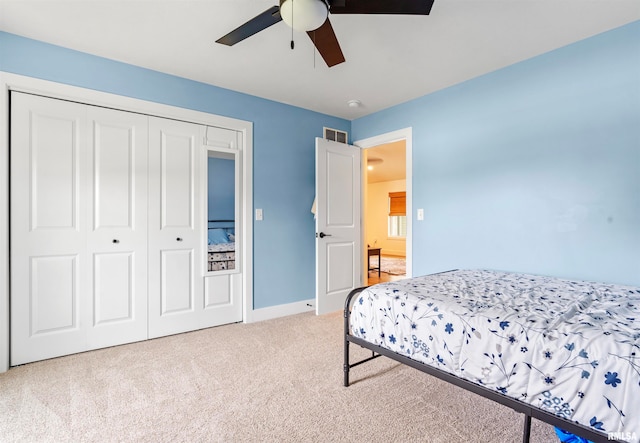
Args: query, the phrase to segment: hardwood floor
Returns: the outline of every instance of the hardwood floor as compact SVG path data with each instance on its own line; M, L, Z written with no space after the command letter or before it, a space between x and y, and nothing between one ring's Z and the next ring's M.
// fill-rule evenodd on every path
M368 273L368 285L399 280L407 278L406 275L397 275L391 274L384 272L380 272L380 277L377 270L370 270ZM378 256L378 260L384 260L391 261L385 265L389 267L387 270L391 272L396 272L402 270L401 262L394 266L394 259L400 259L405 260L405 257L394 256L384 255ZM370 268L372 263L372 262L367 263ZM378 262L373 261L374 267Z
M391 275L381 271L379 278L377 271L370 271L368 274L368 285L371 285L379 283L384 282L394 281L406 278L406 275Z

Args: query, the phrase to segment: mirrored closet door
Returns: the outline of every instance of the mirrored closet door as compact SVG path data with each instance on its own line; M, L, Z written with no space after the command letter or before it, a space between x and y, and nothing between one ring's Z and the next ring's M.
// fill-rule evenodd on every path
M11 223L11 321L10 340L12 365L224 324L243 320L243 276L239 258L242 244L241 185L242 132L23 93L11 92Z

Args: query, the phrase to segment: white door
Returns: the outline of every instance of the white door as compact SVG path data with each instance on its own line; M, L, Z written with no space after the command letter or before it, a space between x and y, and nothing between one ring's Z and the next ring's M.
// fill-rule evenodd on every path
M360 148L316 137L316 314L322 314L342 309L348 293L360 285L361 277L361 173Z
M233 269L214 271L208 271L208 248L203 248L204 253L200 260L204 275L204 309L208 326L214 326L242 321L243 317L243 266L242 247L245 240L242 236L244 222L241 209L242 183L242 152L240 148L243 144L241 132L225 128L207 127L205 131L204 146L200 153L201 175L201 182L200 189L208 191L203 193L201 200L203 205L202 212L207 221L201 241L203 245L207 245L207 235L209 227L215 228L220 225L214 221L209 223L209 204L216 205L215 198L209 198L209 174L215 174L208 169L208 157L221 158L234 162L234 190L226 190L234 195L225 196L234 200L233 220L234 230L234 264Z
M146 140L146 118L122 119L117 112L64 101L12 92L11 128L11 364L14 365L141 339L146 336L146 253L138 254L133 250L146 242ZM142 170L141 183L133 177Z
M162 336L200 328L203 321L203 283L202 266L199 262L203 254L201 241L204 219L199 202L199 169L197 165L203 134L200 126L186 122L150 117L149 122L149 298L149 338Z
M147 171L148 149L148 118L143 115L92 106L87 106L87 117L91 139L89 158L91 171L89 175L91 179L87 233L87 245L92 269L89 274L92 298L92 326L88 331L91 349L147 339Z
M241 256L233 270L216 274L206 273L206 164L208 144L236 159L236 247L239 252L243 247L241 210L242 133L234 130L209 131L216 141L205 139L205 128L200 125L20 93L11 92L11 220L11 366L18 364L242 320L243 273Z
M87 326L88 305L81 302L81 294L89 291L88 280L81 277L91 271L86 249L86 212L82 202L88 198L89 181L86 175L86 156L80 149L87 144L83 106L74 103L48 100L35 96L11 93L11 364L15 365L83 350Z

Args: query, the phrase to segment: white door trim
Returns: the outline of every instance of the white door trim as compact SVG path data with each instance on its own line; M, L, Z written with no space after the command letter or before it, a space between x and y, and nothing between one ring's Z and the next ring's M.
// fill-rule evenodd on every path
M9 91L18 91L45 96L161 117L186 121L203 125L222 127L242 132L243 136L243 157L242 233L244 240L242 248L243 289L243 314L244 322L250 322L253 309L253 256L252 218L253 206L252 163L253 129L252 122L202 112L68 85L0 71L0 139L0 181L3 185L0 192L0 373L9 370L10 337L9 332L10 315L9 308L9 216Z
M407 197L406 202L407 224L406 259L406 277L413 277L412 266L412 227L413 223L412 200L412 127L405 128L364 139L356 141L353 144L363 149L369 148L383 144L391 143L400 140L405 140L406 156L406 193ZM364 237L365 232L363 228L362 233L362 244L366 244ZM363 278L363 285L366 285L366 274ZM364 206L364 198L360 204ZM360 209L364 214L364 207Z

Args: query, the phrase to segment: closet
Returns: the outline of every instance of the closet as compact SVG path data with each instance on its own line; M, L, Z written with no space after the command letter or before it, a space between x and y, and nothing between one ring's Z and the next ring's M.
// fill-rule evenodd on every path
M18 364L242 320L240 269L218 275L206 273L206 213L204 185L206 172L206 127L196 124L28 94L11 92L10 207L11 269L11 365ZM239 131L218 128L218 134L238 147ZM209 303L212 298L221 303Z

